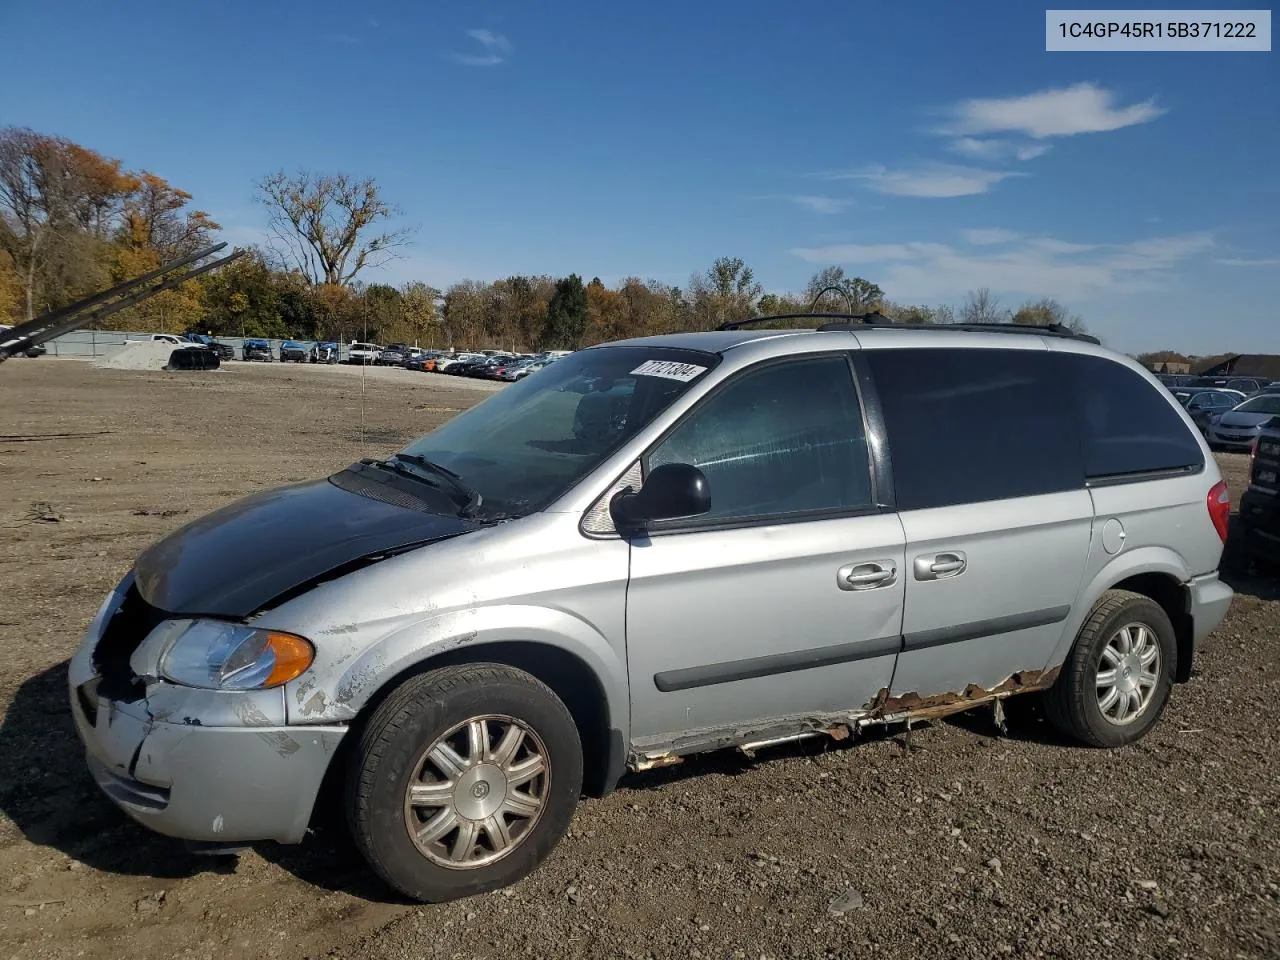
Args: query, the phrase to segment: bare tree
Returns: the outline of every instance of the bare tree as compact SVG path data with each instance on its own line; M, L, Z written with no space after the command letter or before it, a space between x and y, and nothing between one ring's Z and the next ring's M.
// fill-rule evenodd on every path
M1001 308L999 298L992 293L989 288L983 287L975 291L969 291L960 311L960 323L1004 323L1010 320L1009 310Z
M314 284L350 285L363 268L378 266L395 257L394 249L407 243L413 230L405 228L373 232L378 225L394 217L399 211L381 198L379 186L373 178L358 179L342 173L319 175L304 171L292 176L280 171L263 178L258 184L257 200L269 210L274 253L306 274Z

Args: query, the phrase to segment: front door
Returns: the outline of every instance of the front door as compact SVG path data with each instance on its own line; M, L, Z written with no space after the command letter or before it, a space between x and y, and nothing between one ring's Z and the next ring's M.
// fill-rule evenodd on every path
M904 585L904 537L896 515L878 510L861 407L846 354L822 355L755 366L731 377L691 411L646 456L645 469L673 461L697 465L708 478L712 508L706 516L661 524L632 540L626 624L633 739L637 748L656 750L686 741L740 740L775 721L860 710L889 685L899 645Z

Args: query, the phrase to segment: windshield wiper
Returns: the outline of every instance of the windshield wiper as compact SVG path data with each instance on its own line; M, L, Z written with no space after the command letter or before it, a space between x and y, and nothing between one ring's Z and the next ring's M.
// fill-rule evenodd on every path
M452 495L452 499L459 505L459 515L469 518L484 500L480 492L462 481L460 475L420 455L404 453L397 453L390 459L379 463L383 466L422 479L421 475L415 470L404 470L398 463L410 464L440 481L440 485Z

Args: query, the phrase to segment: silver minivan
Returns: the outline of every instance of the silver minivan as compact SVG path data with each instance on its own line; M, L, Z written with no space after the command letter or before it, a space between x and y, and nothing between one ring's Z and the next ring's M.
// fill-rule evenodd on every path
M565 832L581 793L606 794L624 773L679 762L691 753L825 735L845 740L870 725L932 718L1037 691L1053 724L1083 744L1118 748L1150 730L1233 596L1216 574L1227 530L1228 494L1204 442L1176 401L1136 363L1058 328L909 327L826 317L819 330L733 329L631 340L580 350L499 392L387 459L365 459L324 479L256 494L195 521L148 549L102 605L69 669L71 704L96 782L127 813L155 830L218 850L261 840L301 842L318 802L342 802L358 845L384 880L409 897L437 902L507 885L535 868Z

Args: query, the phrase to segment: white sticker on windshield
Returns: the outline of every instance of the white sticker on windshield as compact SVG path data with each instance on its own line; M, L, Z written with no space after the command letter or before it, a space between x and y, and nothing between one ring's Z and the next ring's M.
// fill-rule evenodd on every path
M653 376L685 382L690 381L706 371L706 367L694 364L669 361L650 360L630 372L634 376Z

